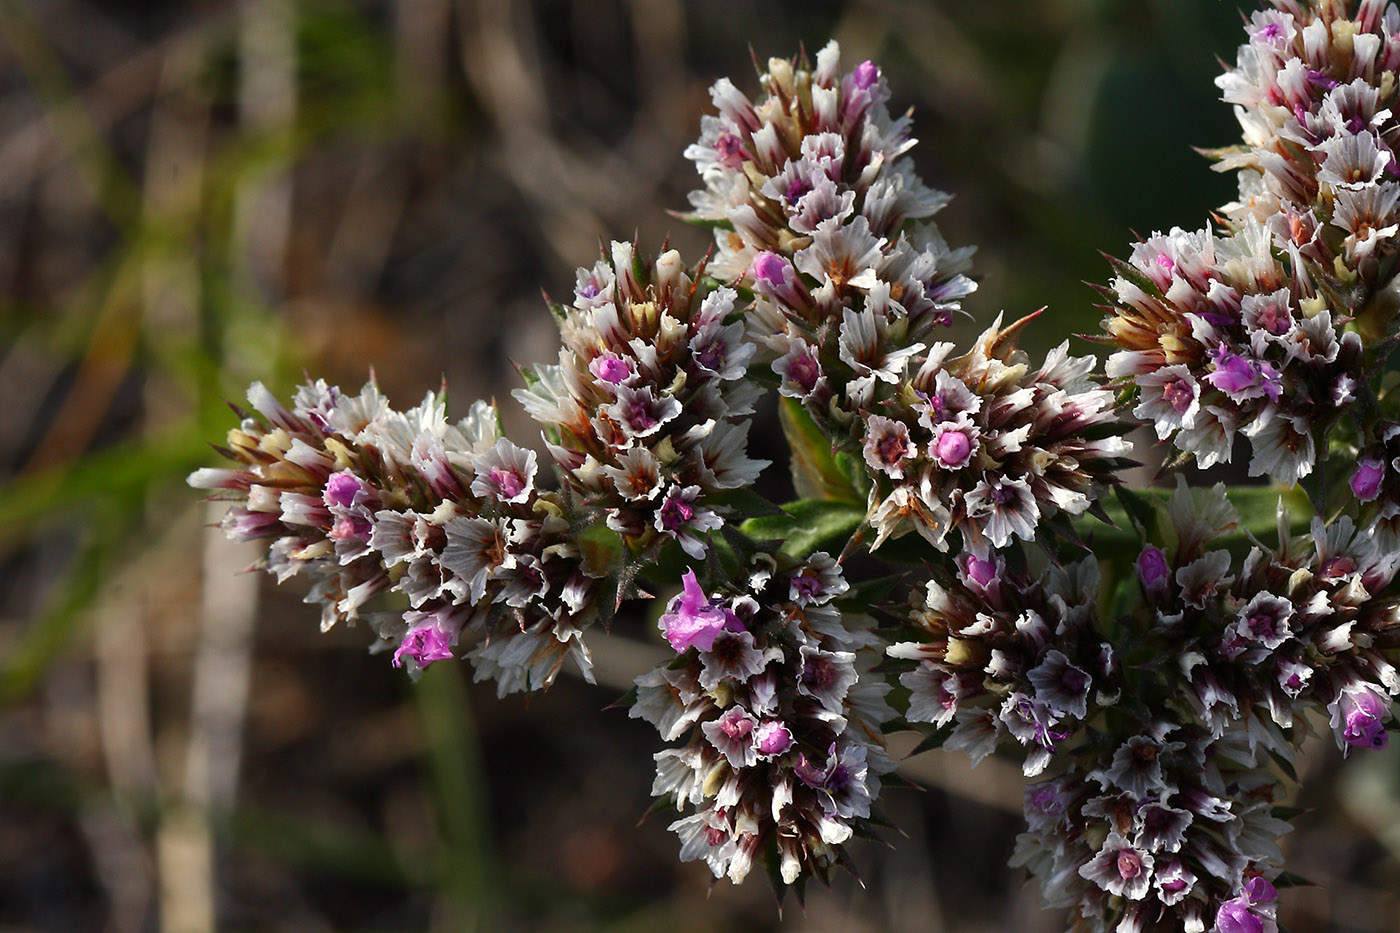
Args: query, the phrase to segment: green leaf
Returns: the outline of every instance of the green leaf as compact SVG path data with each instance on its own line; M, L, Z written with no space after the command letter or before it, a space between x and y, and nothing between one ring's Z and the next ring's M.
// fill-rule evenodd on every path
M612 573L624 549L624 545L620 535L601 522L591 525L576 534L575 541L579 550L582 568L586 575L596 578L602 578Z
M1129 262L1108 254L1104 253L1104 257L1117 275L1136 286L1148 295L1160 300L1164 297L1159 287L1143 272Z
M748 488L739 488L722 493L712 499L715 504L731 508L739 516L750 518L764 516L779 516L783 514L781 508L776 504Z
M705 218L691 212L667 211L671 216L689 225L705 228L733 230L733 225L727 220L720 220Z
M819 427L798 401L790 398L782 398L779 407L780 421L791 452L791 468L796 491L802 499L864 501L864 492L852 483L851 477L837 460L832 448L831 438Z
M1141 537L1136 529L1140 527L1147 533L1148 540L1170 549L1175 539L1167 511L1167 504L1172 491L1163 487L1132 490L1120 488L1115 498L1098 500L1114 525L1105 525L1101 519L1086 515L1075 518L1074 525L1079 534L1100 555L1113 554L1118 548L1126 549L1135 557L1141 545ZM1294 534L1306 530L1314 513L1308 495L1299 487L1285 489L1270 485L1229 487L1227 493L1230 503L1240 515L1239 530L1218 539L1212 546L1243 547L1248 543L1248 534L1270 544L1276 536L1278 503L1282 501L1290 516L1290 528Z
M808 499L782 506L782 515L753 518L743 523L740 530L753 539L783 539L783 552L796 557L804 557L819 549L838 552L864 520L866 513L865 504L846 501L814 500Z

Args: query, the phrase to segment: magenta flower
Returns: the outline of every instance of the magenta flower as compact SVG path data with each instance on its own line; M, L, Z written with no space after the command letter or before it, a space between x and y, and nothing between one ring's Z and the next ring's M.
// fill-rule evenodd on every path
M781 754L791 747L793 740L791 732L782 722L775 720L765 720L753 731L753 745L762 758L770 758Z
M1170 578L1170 568L1162 551L1155 546L1147 545L1140 554L1137 563L1137 572L1143 588L1150 593L1164 593Z
M659 625L669 643L676 652L682 652L693 646L702 651L710 651L718 634L725 628L727 616L723 608L712 605L701 587L692 568L683 575L683 593L672 600L666 613L661 616Z
M759 252L754 259L749 271L757 290L765 296L791 306L800 307L806 304L807 298L805 291L791 263L781 255L771 252Z
M591 374L600 381L612 385L618 385L636 374L632 363L610 352L605 352L592 360L588 367Z
M1250 911L1247 900L1242 897L1223 902L1216 918L1216 933L1263 933L1263 920Z
M1273 901L1277 898L1277 888L1262 877L1253 877L1245 884L1244 891L1246 898L1253 904L1261 904Z
M1350 488L1357 499L1362 502L1370 502L1378 497L1384 476L1384 465L1381 460L1367 458L1360 461L1350 480Z
M453 658L450 644L451 638L441 630L435 621L429 621L410 630L394 653L393 665L397 667L403 667L403 657L407 654L420 668L424 668L434 661Z
M856 66L852 73L852 80L854 85L861 90L865 90L872 86L879 79L879 69L872 61L866 60Z
M1237 401L1255 397L1259 382L1259 373L1249 360L1226 350L1222 346L1217 348L1215 355L1215 370L1205 376L1205 380Z
M975 592L982 595L995 595L999 589L999 578L1004 568L1001 559L994 556L984 558L970 553L963 561L961 578L966 585Z
M974 452L973 438L968 436L976 430L968 423L943 423L938 426L931 453L941 465L950 469L957 469L967 465Z
M1357 683L1344 688L1339 696L1329 706L1332 727L1348 745L1369 748L1384 748L1388 743L1388 735L1385 730L1384 721L1388 713L1387 704L1375 689L1363 683Z
M336 506L348 508L354 505L361 494L367 491L366 487L358 477L348 470L343 470L330 476L326 484L324 492L324 500L327 506Z

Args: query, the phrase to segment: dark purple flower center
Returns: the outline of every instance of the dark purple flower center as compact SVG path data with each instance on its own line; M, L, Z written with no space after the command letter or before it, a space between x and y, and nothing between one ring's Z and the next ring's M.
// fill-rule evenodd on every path
M836 680L836 673L833 665L827 658L813 657L808 659L802 677L803 683L811 689L818 691L825 690Z
M715 149L719 157L719 162L729 168L737 168L743 163L743 144L741 138L734 134L728 132L720 134L715 143Z
M1277 305L1269 305L1258 312L1257 319L1259 326L1273 336L1280 336L1288 331L1292 323L1291 316L1287 310Z
M522 477L513 470L502 468L493 468L489 473L491 483L496 487L502 497L508 499L518 496L525 488L525 483Z
M661 507L660 516L663 528L667 531L674 532L678 530L694 518L694 509L690 504L679 498L672 497L666 500Z
M1163 398L1177 411L1183 413L1188 410L1196 397L1191 383L1185 377L1168 383L1163 388Z
M634 430L641 431L648 430L658 424L657 419L653 416L647 403L644 399L638 399L631 402L627 407L627 415L629 424Z
M1280 620L1270 613L1257 613L1247 618L1247 624L1251 632L1257 639L1262 640L1275 638L1282 634Z
M699 365L713 372L718 372L723 368L726 357L726 347L722 341L712 341L695 353L694 358Z
M1309 69L1306 73L1306 78L1309 83L1323 90L1330 90L1338 86L1338 82L1320 71Z
M903 437L898 433L890 432L878 441L876 446L881 461L886 464L893 465L901 461L908 453L908 445Z
M804 195L812 190L812 186L806 178L799 177L790 182L784 194L784 199L790 206L794 204Z
M1059 802L1059 796L1054 786L1045 786L1032 791L1029 797L1029 801L1036 810L1046 814L1058 813L1062 808Z
M1074 667L1067 667L1061 675L1061 683L1066 691L1073 695L1081 694L1088 688L1089 678L1086 673Z
M1339 556L1325 562L1321 569L1321 576L1326 580L1331 580L1354 573L1357 569L1355 564L1349 557Z
M802 388L806 392L812 392L820 376L820 368L816 360L806 353L799 353L790 363L787 370L787 376L790 381Z

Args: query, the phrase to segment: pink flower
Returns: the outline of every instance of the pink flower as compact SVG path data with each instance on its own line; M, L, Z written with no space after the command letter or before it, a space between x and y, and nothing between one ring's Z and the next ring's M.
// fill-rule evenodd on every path
M972 442L967 433L951 425L941 426L933 446L933 453L943 466L950 468L958 468L967 464L973 451Z
M364 485L350 470L344 470L331 475L326 484L324 492L324 500L327 506L337 506L348 508L355 504L356 499L365 489Z
M1361 682L1345 688L1329 707L1332 725L1348 745L1369 748L1384 748L1388 743L1388 736L1383 723L1388 713L1387 704L1374 688Z
M753 745L761 757L768 758L779 755L788 750L793 742L792 734L782 722L775 720L765 720L753 731Z
M1220 933L1263 933L1263 920L1250 910L1247 898L1241 897L1224 902L1221 906L1216 919L1216 930Z
M636 374L630 361L625 360L610 352L606 352L593 359L589 364L589 372L600 381L616 386Z
M867 60L856 66L852 74L852 79L855 86L862 90L869 89L879 78L879 69L872 61Z
M723 609L712 605L701 587L692 568L683 575L683 593L672 600L666 613L661 616L659 625L669 643L676 652L683 652L693 645L702 651L710 651L716 637L726 627L727 615Z
M434 661L453 658L450 644L451 638L441 630L435 621L429 621L410 630L394 653L393 665L397 667L403 667L403 656L408 655L420 668L424 668Z
M1215 355L1215 370L1205 376L1205 380L1237 401L1256 397L1260 381L1260 373L1245 358L1225 350L1222 346L1217 348Z
M1378 459L1363 459L1359 463L1350 480L1350 486L1353 493L1360 502L1368 502L1374 500L1379 494L1384 476L1384 464Z
M1143 550L1138 558L1137 567L1138 575L1144 589L1149 592L1157 592L1164 591L1169 580L1170 572L1166 559L1162 551L1154 546L1148 545Z

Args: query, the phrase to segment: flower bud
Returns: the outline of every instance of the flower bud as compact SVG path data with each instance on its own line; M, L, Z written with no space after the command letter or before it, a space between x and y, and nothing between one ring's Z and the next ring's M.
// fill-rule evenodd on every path
M1170 568L1163 552L1154 546L1148 545L1142 551L1137 562L1137 570L1140 581L1145 591L1154 594L1164 594L1170 578Z

